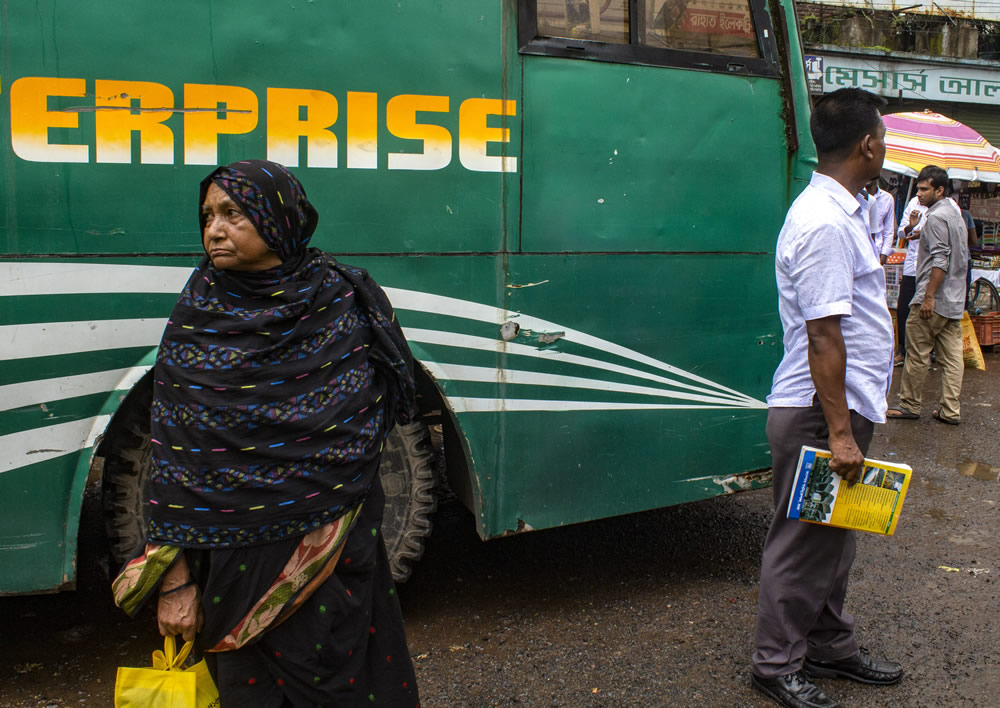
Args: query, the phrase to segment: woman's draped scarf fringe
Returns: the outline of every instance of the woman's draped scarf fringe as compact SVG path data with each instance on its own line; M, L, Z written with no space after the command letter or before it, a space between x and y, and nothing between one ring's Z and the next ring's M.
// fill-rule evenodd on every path
M294 613L333 572L338 562L346 540L362 508L359 504L339 519L303 536L282 571L243 618L209 651L218 652L238 649L252 642L266 631L278 625ZM160 546L148 544L143 554L129 562L111 585L116 604L132 617L159 586L164 575L184 549L174 546Z

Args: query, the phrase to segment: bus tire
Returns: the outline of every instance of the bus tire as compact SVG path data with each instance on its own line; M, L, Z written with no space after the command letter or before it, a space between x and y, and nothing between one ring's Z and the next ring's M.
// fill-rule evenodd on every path
M120 429L115 441L107 447L108 453L105 458L102 485L102 502L105 524L105 531L113 563L120 567L134 556L145 543L149 512L151 457L151 440L149 431L137 423Z
M437 499L433 492L435 481L434 465L435 457L428 429L423 422L419 421L404 425L396 425L388 437L381 459L379 473L386 499L382 527L382 533L394 582L401 583L410 577L414 565L423 555L425 541L432 529L431 515L436 509Z

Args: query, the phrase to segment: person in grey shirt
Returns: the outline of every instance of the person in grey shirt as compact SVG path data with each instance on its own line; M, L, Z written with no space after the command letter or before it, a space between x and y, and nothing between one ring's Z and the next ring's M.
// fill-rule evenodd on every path
M897 419L918 419L920 414L922 389L929 367L931 350L935 351L937 361L942 368L942 386L939 409L932 416L940 422L956 425L960 423L960 398L964 369L961 323L964 308L969 254L967 228L959 210L955 208L947 197L950 182L946 172L938 166L927 166L917 176L917 194L921 205L928 207L925 224L922 230L917 260L916 287L906 324L906 360L901 383L899 407L887 411L887 417Z

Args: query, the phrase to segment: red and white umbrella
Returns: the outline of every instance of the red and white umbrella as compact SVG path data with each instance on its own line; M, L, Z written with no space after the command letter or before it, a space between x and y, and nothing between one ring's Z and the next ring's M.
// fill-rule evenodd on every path
M945 116L928 111L887 114L882 117L886 127L886 156L883 169L913 177L926 165L936 165L946 170L950 178L973 181L1000 182L1000 152L976 131L961 123Z

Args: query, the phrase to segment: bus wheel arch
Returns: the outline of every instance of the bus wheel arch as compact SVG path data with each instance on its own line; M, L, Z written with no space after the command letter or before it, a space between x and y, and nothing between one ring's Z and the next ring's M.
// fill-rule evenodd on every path
M144 544L149 513L149 486L151 463L150 407L152 399L153 380L151 371L143 376L128 393L109 424L96 451L96 456L103 458L101 497L105 534L113 564L119 567L132 558L137 550Z
M412 574L414 566L423 555L426 540L430 535L433 527L432 516L437 507L436 489L441 482L445 469L444 461L451 462L446 449L437 435L438 430L445 439L449 433L446 421L448 416L443 397L434 379L420 363L415 361L415 382L419 415L408 424L395 426L389 436L381 460L379 474L386 500L382 531L393 579L398 583L405 582Z

